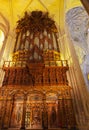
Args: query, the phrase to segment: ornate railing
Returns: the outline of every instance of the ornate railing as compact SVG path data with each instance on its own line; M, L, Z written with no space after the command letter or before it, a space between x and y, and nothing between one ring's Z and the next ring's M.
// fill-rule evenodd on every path
M44 67L53 66L64 67L68 67L68 63L67 60L60 60L56 61L46 61L42 63L46 66ZM27 61L4 61L3 67L25 67L27 65ZM35 62L34 64L36 64Z
M3 67L25 67L26 65L26 61L4 61Z

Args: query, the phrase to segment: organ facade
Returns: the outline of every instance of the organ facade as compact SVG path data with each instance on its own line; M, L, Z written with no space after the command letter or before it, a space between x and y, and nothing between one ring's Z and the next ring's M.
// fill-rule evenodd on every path
M62 59L60 49L58 42L58 34L59 36L58 30L55 24L55 21L51 19L48 12L36 11L29 12L31 13L25 12L25 13L24 17L20 19L17 23L16 32L16 39L11 61L5 61L3 65L3 69L5 73L5 74L1 90L0 109L1 116L0 121L1 130L2 129L24 129L22 130L29 129L49 129L58 128L62 130L71 129L76 129L76 123L71 93L73 87L69 85L67 77L67 73L69 70L68 61Z

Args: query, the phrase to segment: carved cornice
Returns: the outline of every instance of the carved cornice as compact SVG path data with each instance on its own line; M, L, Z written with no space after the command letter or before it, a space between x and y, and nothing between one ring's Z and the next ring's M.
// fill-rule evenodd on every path
M56 32L57 32L57 28L56 28L54 20L52 20L49 16L48 12L44 13L41 11L32 11L29 15L26 11L25 14L25 16L18 21L17 20L18 26L17 24L16 32L22 32L23 30L23 32L28 29L29 29L30 32L43 32L45 28L48 32L49 31L53 32L51 31Z

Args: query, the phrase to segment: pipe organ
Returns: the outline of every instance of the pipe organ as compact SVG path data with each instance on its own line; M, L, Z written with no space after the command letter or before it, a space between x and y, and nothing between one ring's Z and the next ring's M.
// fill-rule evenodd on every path
M20 19L17 23L16 32L16 39L11 61L5 61L3 67L4 72L5 70L5 74L4 78L1 92L0 107L1 118L0 122L2 130L3 129L9 129L16 128L25 130L26 129L44 129L59 128L64 130L65 129L70 128L74 129L76 128L76 124L73 107L71 94L72 88L72 87L68 85L67 74L66 74L69 69L67 60L62 60L60 53L61 53L60 50L58 40L58 31L55 24L55 21L51 19L48 12L37 11L33 11L30 13L25 12L25 13L24 17Z

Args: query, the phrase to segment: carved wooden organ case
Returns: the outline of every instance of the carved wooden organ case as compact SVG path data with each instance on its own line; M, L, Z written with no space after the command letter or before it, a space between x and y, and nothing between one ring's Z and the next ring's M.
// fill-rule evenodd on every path
M68 126L75 127L75 121L71 95L71 88L68 84L67 76L66 73L69 69L68 65L67 60L62 60L61 58L59 45L58 40L58 31L54 21L50 18L48 12L37 11L33 11L30 13L25 12L25 13L24 17L17 22L16 33L16 40L14 49L12 57L12 61L5 61L3 67L3 68L5 72L5 76L3 82L3 88L5 88L4 92L2 93L5 93L2 99L2 102L5 97L6 101L7 102L4 102L8 108L7 107L3 108L1 126L4 127L23 127L35 128L34 123L37 119L41 124L38 128L45 126L49 128L68 127ZM21 103L20 110L21 112L26 114L21 114L21 123L20 120L20 116L16 125L14 120L13 121L10 119L14 119L15 114L16 106L17 101L18 102L17 97L20 97ZM44 119L42 117L42 112L44 115L46 109L47 115L47 123L43 123ZM36 112L40 112L40 116L38 120ZM3 107L3 103L1 106ZM10 116L8 115L10 112ZM33 121L33 117L35 118Z

